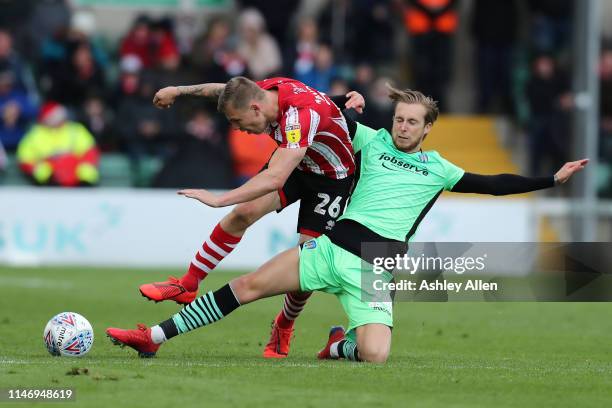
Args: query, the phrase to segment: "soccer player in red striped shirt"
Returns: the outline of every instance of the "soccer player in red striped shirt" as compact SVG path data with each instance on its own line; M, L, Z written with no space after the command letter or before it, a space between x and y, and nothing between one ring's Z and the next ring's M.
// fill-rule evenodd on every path
M299 200L300 204L297 226L300 243L319 236L331 228L344 209L352 189L355 169L355 157L345 118L336 104L326 95L295 80L286 78L273 78L255 82L243 77L234 77L226 84L208 84L164 88L157 92L153 101L156 106L167 109L179 95L191 95L217 99L219 111L223 113L234 127L254 134L267 133L278 143L278 147L262 171L242 186L217 196L205 190L183 190L179 193L191 198L195 198L212 207L218 207L241 203L220 221L195 255L186 274L180 279L170 277L167 281L141 285L140 290L145 297L156 301L173 300L181 304L190 303L196 296L200 282L237 246L248 227L270 212L278 211ZM311 293L292 292L285 295L284 306L274 320L271 337L262 354L267 358L287 358L295 320L302 310ZM365 103L359 93L350 93L340 99L347 107L361 111Z

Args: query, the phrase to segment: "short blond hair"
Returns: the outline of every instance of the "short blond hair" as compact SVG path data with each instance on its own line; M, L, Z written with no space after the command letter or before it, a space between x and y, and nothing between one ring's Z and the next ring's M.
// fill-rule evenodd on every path
M419 91L408 89L402 90L395 88L388 84L387 83L388 94L389 98L394 102L394 108L401 102L409 104L420 104L425 107L426 111L425 120L425 124L429 123L433 123L437 120L439 113L438 102L431 97L425 95Z
M265 95L263 89L258 86L255 82L245 77L239 76L233 78L228 81L218 99L218 103L217 108L219 112L225 112L230 103L234 109L245 109L251 100L263 100Z

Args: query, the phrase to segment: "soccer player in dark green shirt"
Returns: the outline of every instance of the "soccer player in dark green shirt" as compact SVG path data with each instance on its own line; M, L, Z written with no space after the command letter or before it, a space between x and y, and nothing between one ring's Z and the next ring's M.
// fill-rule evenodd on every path
M137 350L142 357L154 356L161 343L175 336L218 321L240 306L256 300L297 290L306 291L316 290L336 294L349 319L347 334L342 328L332 328L326 347L319 352L318 358L341 358L374 362L385 362L391 348L392 302L365 302L361 282L362 273L368 273L364 266L372 263L371 255L361 253L362 243L384 243L398 254L406 253L407 245L422 220L442 191L503 195L527 192L551 187L565 182L588 163L587 159L567 163L553 176L531 178L507 174L488 176L468 173L443 158L435 151L422 151L421 146L439 115L436 102L417 91L390 89L390 97L395 103L392 134L383 129L375 130L349 120L355 154L359 164L358 182L346 210L329 233L281 253L252 273L238 277L216 291L211 291L195 300L169 319L151 328L141 325L135 330L108 328L106 332L114 343L127 345ZM185 190L182 194L199 200L201 190Z

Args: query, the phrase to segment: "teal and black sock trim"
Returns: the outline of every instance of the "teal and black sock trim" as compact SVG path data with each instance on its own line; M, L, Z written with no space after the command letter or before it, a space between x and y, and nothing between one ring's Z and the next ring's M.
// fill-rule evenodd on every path
M167 340L178 335L178 330L172 318L158 324L164 333L164 334Z
M170 319L159 324L168 339L182 333L188 332L197 328L211 324L223 318L240 306L240 305L228 283L227 285L214 292L211 291L193 301L176 314Z
M174 316L173 320L177 323L178 318L180 315L180 320L185 324L177 324L180 333L193 330L199 327L211 324L223 318L223 315L219 309L214 299L212 292L209 292L204 295L196 299L192 302L184 307L178 314Z
M338 354L340 358L345 358L349 360L356 361L360 361L358 354L357 345L356 343L349 339L345 339L340 341L338 345Z

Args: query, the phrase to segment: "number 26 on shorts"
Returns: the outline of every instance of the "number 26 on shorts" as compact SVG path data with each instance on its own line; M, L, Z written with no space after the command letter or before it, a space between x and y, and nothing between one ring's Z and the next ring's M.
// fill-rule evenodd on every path
M317 195L322 201L314 207L314 212L318 214L323 215L329 214L329 216L333 218L337 218L341 214L342 210L341 205L342 200L342 196L336 196L332 202L330 195L323 193L318 193Z

